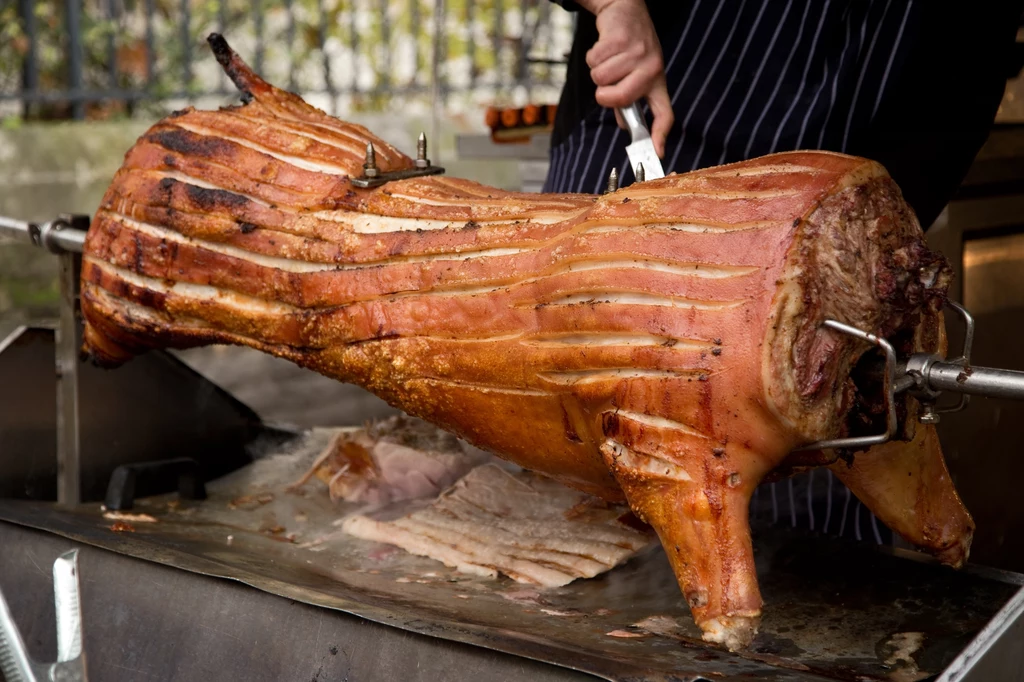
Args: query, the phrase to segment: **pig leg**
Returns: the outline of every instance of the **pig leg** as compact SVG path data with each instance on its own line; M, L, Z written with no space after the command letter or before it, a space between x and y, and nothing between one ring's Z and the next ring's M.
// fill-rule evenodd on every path
M652 440L651 429L633 430L620 418L618 434L606 431L601 451L607 465L624 492L633 512L656 530L697 624L703 631L703 639L737 650L749 645L760 622L762 602L757 583L748 518L750 498L760 476L737 465L746 458L726 452L714 456L707 439L683 432L662 431Z
M839 459L829 467L840 479L879 519L909 542L929 552L948 565L959 568L966 562L975 525L956 492L945 464L936 429L933 425L916 425L914 438L909 442L889 442L856 454L850 464Z

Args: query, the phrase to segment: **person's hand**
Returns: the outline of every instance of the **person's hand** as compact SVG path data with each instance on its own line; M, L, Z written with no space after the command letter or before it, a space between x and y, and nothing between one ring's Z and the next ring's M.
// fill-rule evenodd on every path
M615 108L626 107L646 97L654 118L651 133L655 148L659 156L664 156L665 141L674 119L665 78L662 50L650 16L643 0L584 0L581 4L595 14L599 38L596 44L587 52L586 61L591 70L591 77L597 86L596 101L604 107ZM621 128L626 126L616 110L616 117Z

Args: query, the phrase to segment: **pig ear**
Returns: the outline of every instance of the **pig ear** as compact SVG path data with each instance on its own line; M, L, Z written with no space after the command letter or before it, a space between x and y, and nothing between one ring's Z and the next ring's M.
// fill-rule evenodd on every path
M207 39L216 59L231 80L241 93L243 101L247 102L272 89L272 87L256 74L239 56L230 46L225 38L220 33L211 33Z

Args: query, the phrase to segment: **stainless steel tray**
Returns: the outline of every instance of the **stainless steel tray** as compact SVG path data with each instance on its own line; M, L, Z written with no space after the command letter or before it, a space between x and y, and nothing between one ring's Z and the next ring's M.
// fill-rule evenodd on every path
M208 485L209 499L190 503L167 496L140 501L132 512L149 514L156 522L106 519L95 503L67 510L46 503L0 500L0 520L46 531L123 554L206 575L236 580L288 599L345 612L405 630L479 646L586 672L611 680L666 679L852 680L915 680L931 678L946 669L1020 588L1022 575L974 569L956 573L913 554L780 529L755 529L755 552L766 609L761 632L748 652L728 653L702 643L661 550L656 547L604 576L541 592L507 580L495 581L461 575L439 563L341 535L334 523L348 510L311 486L305 496L285 492L333 433L317 429L263 452L252 465Z

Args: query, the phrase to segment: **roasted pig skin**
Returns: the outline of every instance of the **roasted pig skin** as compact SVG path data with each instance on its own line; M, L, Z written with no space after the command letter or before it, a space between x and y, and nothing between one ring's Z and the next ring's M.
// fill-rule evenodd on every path
M610 500L624 500L658 532L692 611L707 639L736 649L750 642L762 614L748 524L748 503L755 486L800 446L856 430L858 410L866 409L851 374L868 346L821 325L829 317L887 338L921 338L920 328L935 328L950 276L947 263L925 247L919 223L882 166L864 159L824 152L785 153L638 184L603 196L516 194L449 177L410 178L365 191L352 185L370 142L382 171L413 167L413 161L360 127L338 121L262 81L216 36L213 51L243 94L244 105L211 112L184 110L157 123L130 151L103 200L86 240L82 277L85 351L100 363L116 364L150 348L225 343L249 345L346 382L357 383L405 410L521 465ZM942 453L934 439L887 447L923 464L898 477L875 458L843 475L875 511L911 503L932 515L881 514L901 532L954 564L965 555L970 523L947 476L933 475ZM947 534L925 531L945 514L958 517Z

